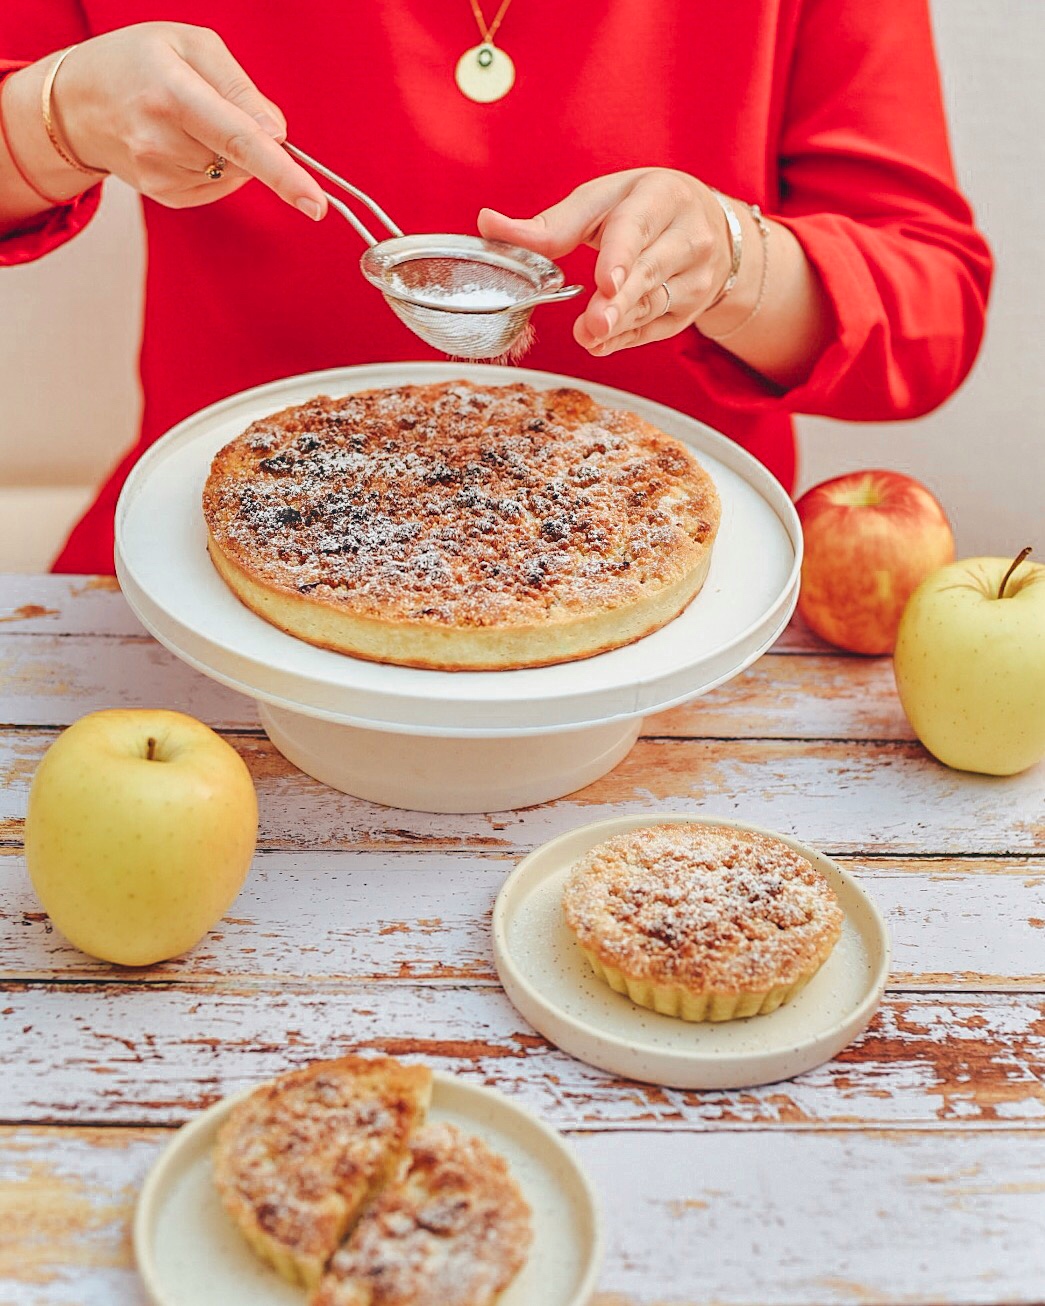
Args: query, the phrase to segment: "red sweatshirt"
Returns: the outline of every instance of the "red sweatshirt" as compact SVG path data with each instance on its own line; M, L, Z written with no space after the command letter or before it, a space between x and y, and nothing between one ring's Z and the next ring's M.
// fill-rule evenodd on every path
M572 305L537 310L538 339L524 364L640 392L705 420L754 452L790 487L794 474L792 412L871 420L912 417L945 400L967 373L980 343L991 268L990 254L954 181L925 0L515 0L496 38L517 64L516 86L497 104L473 104L454 85L454 63L480 37L468 0L373 0L368 4L307 0L292 6L260 6L253 0L51 0L0 7L0 70L113 28L158 17L214 27L264 92L284 108L291 140L373 194L406 232L473 231L482 204L527 217L592 177L640 165L682 169L788 224L825 285L834 318L830 342L804 382L783 393L692 328L669 340L595 360L571 339ZM141 451L178 420L220 397L274 378L324 367L436 356L398 321L357 271L362 242L336 214L315 227L256 182L220 203L176 212L146 200L148 267L141 367L146 406L140 440L111 477L55 564L62 571L112 572L112 517L120 485ZM0 264L37 258L84 226L98 203L93 192L0 239ZM593 252L584 248L562 260L569 281L592 283Z

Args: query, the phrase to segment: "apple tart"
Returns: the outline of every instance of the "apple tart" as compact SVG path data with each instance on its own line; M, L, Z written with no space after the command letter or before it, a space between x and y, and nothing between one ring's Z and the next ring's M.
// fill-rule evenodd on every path
M769 1013L796 995L820 968L840 936L845 914L824 875L789 845L769 835L718 825L672 823L637 828L592 848L572 869L562 897L566 921L595 974L638 1005L690 1021L718 1021Z
M326 1265L373 1196L395 1174L406 1157L411 1136L423 1120L431 1096L431 1073L423 1066L402 1064L392 1059L350 1056L286 1074L261 1086L234 1107L219 1134L214 1163L215 1181L227 1212L257 1254L290 1282L315 1288Z
M254 1252L288 1281L310 1289L309 1306L489 1306L522 1266L533 1238L529 1208L503 1157L450 1124L424 1124L433 1082L428 1068L384 1058L347 1057L285 1074L261 1086L234 1106L220 1129L214 1156L214 1179L225 1209Z
M524 383L488 387L460 381L377 389L337 399L321 397L259 420L215 455L202 498L211 558L220 575L243 603L271 623L309 643L378 662L450 670L538 666L583 658L635 641L675 618L704 585L721 514L716 486L688 447L632 413L608 408L576 388L540 390Z

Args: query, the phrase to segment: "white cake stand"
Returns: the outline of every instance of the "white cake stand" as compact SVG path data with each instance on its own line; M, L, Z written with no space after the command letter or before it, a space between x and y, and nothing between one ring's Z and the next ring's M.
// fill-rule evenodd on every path
M150 448L133 470L120 497L116 519L116 569L125 597L144 626L176 655L208 675L258 700L263 726L277 749L308 774L340 790L395 807L442 812L506 811L574 792L612 769L634 745L644 716L700 694L738 674L772 644L787 623L797 601L801 548L800 525L788 495L767 470L737 445L690 417L635 395L549 373L476 364L398 363L340 369L292 377L235 395L188 418ZM543 388L579 384L600 403L630 409L692 446L717 485L722 501L722 520L705 586L687 610L663 629L629 646L593 658L552 667L494 672L437 672L377 664L316 648L279 631L239 603L210 563L200 501L212 456L256 418L320 394L336 396L379 386L460 379L497 384L524 382Z

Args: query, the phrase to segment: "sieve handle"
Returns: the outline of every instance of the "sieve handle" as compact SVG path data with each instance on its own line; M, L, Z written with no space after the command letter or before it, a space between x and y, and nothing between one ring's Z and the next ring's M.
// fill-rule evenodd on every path
M390 235L400 238L404 234L375 200L363 191L347 181L286 140L282 146L296 160L331 181L364 204L386 228ZM369 246L375 246L379 241L345 203L324 190L324 194L329 202L353 227Z
M529 308L541 304L567 300L574 298L584 291L585 287L581 284L573 284L557 290L539 293L525 299L514 302L511 306L512 311L523 308Z

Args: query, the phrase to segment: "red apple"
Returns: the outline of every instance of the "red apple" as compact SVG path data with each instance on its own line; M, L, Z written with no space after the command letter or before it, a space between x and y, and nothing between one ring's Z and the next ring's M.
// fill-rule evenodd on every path
M955 559L954 540L949 522L939 502L923 484L906 475L885 470L868 470L839 476L811 488L795 504L803 527L805 547L798 610L811 628L824 639L847 650L865 654L885 654L893 651L900 619L909 596L926 577Z

